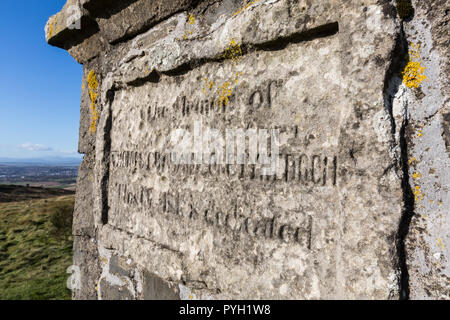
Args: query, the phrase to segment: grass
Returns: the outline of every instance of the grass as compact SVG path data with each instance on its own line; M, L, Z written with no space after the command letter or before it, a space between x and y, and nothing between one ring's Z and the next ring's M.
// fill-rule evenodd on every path
M74 195L51 198L18 202L0 203L0 300L66 300L71 299L71 292L66 286L66 282L70 274L66 273L67 268L72 264L72 246L71 225L74 202Z

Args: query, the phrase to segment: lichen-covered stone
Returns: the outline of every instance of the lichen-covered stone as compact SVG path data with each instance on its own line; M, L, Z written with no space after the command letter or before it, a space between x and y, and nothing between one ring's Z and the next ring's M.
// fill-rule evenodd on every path
M450 299L450 157L448 138L449 126L448 116L449 108L449 85L448 73L450 69L448 38L445 29L450 20L444 9L449 7L447 1L412 1L415 8L414 19L404 24L407 39L413 45L421 47L420 60L425 70L426 79L419 88L405 91L399 100L408 105L409 129L409 180L414 193L414 212L406 239L407 261L412 299Z
M357 1L256 0L252 1L127 1L120 3L86 0L80 4L99 29L68 50L84 65L79 151L87 153L78 181L78 202L74 230L93 240L98 251L76 249L77 262L99 267L88 276L96 279L98 299L291 299L364 298L373 299L406 298L448 298L448 280L448 155L445 145L448 88L443 71L449 66L442 56L446 49L436 30L442 30L444 17L429 19L436 11L424 9L413 1L414 16L397 18L394 2L369 0ZM195 137L190 140L205 151L208 144L197 131L213 129L224 138L228 129L278 129L279 164L270 175L261 164L211 163L178 164L170 153L181 145L171 138L178 129ZM86 282L75 297L92 296L91 284ZM439 235L439 263L433 261L437 251L432 245ZM86 180L92 167L92 185ZM419 217L426 212L429 219L424 222Z

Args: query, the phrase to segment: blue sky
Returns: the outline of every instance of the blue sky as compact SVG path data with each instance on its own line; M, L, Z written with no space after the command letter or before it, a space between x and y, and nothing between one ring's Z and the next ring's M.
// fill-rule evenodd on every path
M79 109L81 90L82 68L66 51L48 45L45 40L44 26L48 18L60 10L65 5L65 0L27 0L23 1L1 1L0 30L1 39L0 50L0 157L28 158L52 156L66 156L70 157L79 156L77 152L79 116Z

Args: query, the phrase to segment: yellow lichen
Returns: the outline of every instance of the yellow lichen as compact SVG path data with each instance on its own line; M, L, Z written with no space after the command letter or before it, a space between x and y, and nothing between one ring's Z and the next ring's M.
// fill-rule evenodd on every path
M243 11L247 9L252 5L260 1L261 0L255 0L251 1L234 13L234 16L237 15Z
M234 83L237 84L238 84L239 78L242 74L242 72L236 72L235 74Z
M176 38L177 41L181 41L181 39L186 40L188 39L188 36L193 34L194 29L189 29L191 30L185 30L185 31L181 38ZM192 14L190 14L187 23L190 25L194 25L196 21L195 18L196 17Z
M415 165L416 163L416 158L412 157L412 158L408 160L408 162L411 166L411 164Z
M440 247L444 250L445 250L445 246L440 238L438 238L437 241L437 245Z
M211 90L215 84L215 82L211 80L206 77L204 78L205 82L205 85L203 87L203 92L206 93L206 90Z
M192 25L195 24L195 16L192 14L191 13L188 20L188 24Z
M91 118L91 122L89 131L94 134L96 131L97 120L99 119L99 114L96 105L97 105L98 93L98 81L95 73L92 69L88 75L87 79L91 103L90 107L92 112Z
M417 136L419 137L423 136L422 130L418 130L418 132Z
M417 203L419 200L423 200L424 196L424 195L425 194L421 193L421 189L420 186L416 185L415 188L414 192L415 200Z
M416 172L414 173L413 174L413 179L420 179L422 177L421 174L421 173Z
M49 25L48 34L48 38L51 38L53 36L55 29L57 25L57 21L56 17L53 17L52 20Z
M403 83L410 88L417 88L420 86L421 82L425 80L426 76L424 75L425 69L421 64L420 56L421 52L420 44L411 43L411 50L409 51L409 55L410 59L402 72L403 79Z
M222 58L227 59L232 59L233 62L238 62L243 53L242 54L242 50L239 44L238 45L234 39L231 39L231 40L228 46L225 50L223 54L222 53Z
M231 96L232 92L232 88L229 81L225 81L222 86L218 86L218 93L219 97L218 100L219 106L223 104L226 106L228 105L229 101L229 97Z

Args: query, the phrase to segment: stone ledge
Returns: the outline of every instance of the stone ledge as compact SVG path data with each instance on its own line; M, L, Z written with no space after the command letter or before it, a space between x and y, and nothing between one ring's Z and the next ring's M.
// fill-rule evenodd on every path
M61 11L49 19L45 27L46 41L51 45L65 49L79 62L83 63L91 59L107 48L107 43L114 44L130 38L148 29L152 26L178 12L185 10L196 5L199 1L193 0L174 0L170 1L162 0L151 1L147 0L126 0L122 1L102 0L68 0Z
M73 46L80 43L87 38L98 32L98 24L90 17L88 12L84 8L80 6L77 0L68 0L61 11L49 19L45 27L46 41L51 45L59 47L67 50Z

